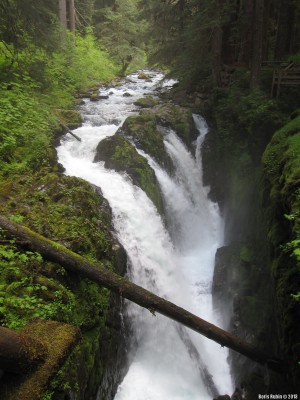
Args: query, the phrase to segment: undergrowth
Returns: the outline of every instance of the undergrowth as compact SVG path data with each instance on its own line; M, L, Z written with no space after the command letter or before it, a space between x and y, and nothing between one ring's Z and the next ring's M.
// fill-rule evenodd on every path
M117 73L117 68L109 58L108 54L99 47L91 33L87 32L84 37L80 36L69 35L56 50L50 53L32 43L30 39L25 40L24 47L16 54L11 44L9 53L6 46L0 41L0 168L3 173L8 174L29 169L36 170L49 163L51 156L51 146L53 146L54 133L60 130L60 116L58 111L62 109L74 109L75 105L74 98L75 94L88 88L112 79Z

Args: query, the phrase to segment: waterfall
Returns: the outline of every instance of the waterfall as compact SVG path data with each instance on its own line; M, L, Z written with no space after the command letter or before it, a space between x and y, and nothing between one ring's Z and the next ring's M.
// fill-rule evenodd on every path
M80 177L98 186L112 208L114 228L128 255L130 263L130 279L136 283L215 324L220 325L213 312L211 290L215 251L222 243L222 224L217 205L210 201L202 181L201 143L207 131L206 123L200 116L193 116L199 131L195 158L172 130L161 128L165 146L174 164L176 174L172 177L158 166L150 156L139 150L155 171L164 199L167 221L165 225L153 204L141 189L133 185L128 175L105 169L103 163L92 163L97 144L106 137L113 134L128 115L136 113L137 108L132 105L135 99L152 92L163 78L161 74L151 72L152 82L141 82L134 73L120 87L106 90L111 94L108 99L92 105L87 99L82 109L85 120L84 125L75 132L82 140L81 144L70 137L64 139L57 150L59 159L66 169L66 174ZM153 316L149 311L127 302L127 310L135 336L131 348L131 363L127 374L119 387L115 400L209 400L216 392L227 393L232 391L232 384L226 359L228 350L160 315ZM127 91L131 96L123 96Z

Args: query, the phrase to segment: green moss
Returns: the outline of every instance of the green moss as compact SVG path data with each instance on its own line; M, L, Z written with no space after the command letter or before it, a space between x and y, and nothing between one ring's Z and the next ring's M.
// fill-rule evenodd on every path
M151 80L150 76L147 74L142 72L143 73L141 73L138 75L138 79L145 80Z
M253 254L251 249L250 249L246 246L242 246L241 250L240 251L240 259L245 262L248 263L250 263L253 259Z
M285 219L289 222L290 228L293 234L291 238L293 243L297 246L297 242L300 238L300 146L300 117L297 117L275 133L263 156L265 180L269 188L270 196L273 202L272 206L274 215L274 208L281 216L281 220ZM270 230L275 230L276 220Z
M294 322L300 319L300 308L296 298L300 288L299 284L300 272L300 116L292 120L275 133L263 156L265 196L269 195L270 203L266 206L269 229L269 238L272 248L273 254L272 271L275 282L279 317L281 321L282 334L281 339L281 347L286 354L290 354L294 364L300 359L299 330L298 325ZM299 367L293 373L300 376Z
M169 171L172 170L172 163L165 149L163 141L163 137L161 133L157 130L157 122L155 117L151 115L142 115L138 116L131 116L127 118L122 127L120 133L124 135L134 141L135 145L143 150L153 158L156 162Z
M155 119L157 124L171 127L187 146L190 147L192 143L196 138L198 134L197 130L195 129L191 109L182 107L171 103L163 103L152 108L143 110L142 111L143 116L153 116Z
M255 330L255 327L259 327L261 320L265 318L265 317L262 313L263 308L264 310L264 305L254 296L244 296L240 298L240 314L241 320L244 326L248 328L250 330Z
M75 110L56 109L54 112L58 119L60 123L64 124L65 125L71 129L74 129L80 126L82 122L82 120L81 116L79 112Z
M84 343L91 341L84 333L94 329L98 336L94 341L98 342L102 331L106 331L105 323L108 315L110 292L94 283L67 272L61 267L53 263L44 261L39 254L26 251L21 243L8 239L2 230L0 248L0 325L20 330L31 318L53 319L57 321L67 322L80 328L83 333L83 341L79 348L78 357L88 357L95 359L88 364L87 375L94 374L95 378L90 390L96 391L101 377L99 370L91 372L92 364L101 364L103 355L94 353L91 342L87 348ZM26 225L34 231L57 242L57 248L63 245L91 260L96 260L114 270L120 267L118 263L127 263L116 251L116 242L110 235L111 223L110 210L103 198L86 182L77 178L67 177L48 169L44 169L37 173L17 174L9 178L1 177L0 194L0 213L16 221ZM77 360L70 368L63 371L60 376L63 387L71 386L69 374L77 374L80 368ZM85 374L78 383L80 387L86 387ZM77 357L76 353L73 360Z
M156 104L157 106L158 101L151 96L146 96L148 97L141 98L135 101L134 104L142 108L150 108L155 106Z
M117 134L112 137L107 138L99 143L96 156L94 161L105 161L105 167L113 169L117 171L124 171L130 176L133 182L143 190L153 202L160 213L163 213L163 208L161 195L154 171L150 167L146 159L139 154L138 153L133 145L122 135Z
M30 371L24 376L12 376L10 380L2 382L0 393L1 398L9 400L20 399L25 400L40 399L48 387L49 383L65 360L68 354L78 341L80 337L80 333L78 329L72 326L66 324L62 324L55 321L33 321L21 331L37 342L42 342L49 351L44 362L38 366L37 370Z

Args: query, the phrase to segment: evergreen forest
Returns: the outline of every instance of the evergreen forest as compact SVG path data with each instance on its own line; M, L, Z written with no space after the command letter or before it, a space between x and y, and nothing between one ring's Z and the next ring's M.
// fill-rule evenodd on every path
M202 379L208 388L208 397L187 397L188 390L175 398L181 400L217 400L297 399L300 394L300 20L300 2L295 0L0 0L0 400L145 400L147 395L124 397L118 388L130 368L130 362L141 338L134 332L135 312L125 313L127 298L149 310L152 318L166 300L160 299L156 309L150 295L133 287L133 294L127 295L134 274L131 257L117 231L117 219L113 206L101 188L66 170L60 159L58 147L67 139L79 147L81 129L91 120L90 131L101 125L115 126L117 132L94 146L94 163L103 163L105 168L118 172L145 193L172 239L176 242L176 220L172 220L157 171L161 167L173 180L176 175L176 166L164 143L167 130L175 131L186 149L197 159L196 143L198 131L195 115L202 115L209 128L202 146L203 171L196 164L211 201L219 207L225 238L215 253L212 300L226 334L232 335L234 346L230 345L227 360L232 387L215 390L214 373L206 366L205 353L196 356ZM145 93L134 100L124 121L112 112L109 120L100 123L98 109L124 86L121 99L130 102L132 75ZM172 79L172 88L149 93L157 73L164 83ZM195 360L195 349L181 328L177 328L187 353ZM93 268L115 278L112 284L100 280ZM151 283L156 276L148 267L141 265ZM203 331L186 325L210 338L210 328ZM218 344L228 346L220 332ZM126 197L120 185L118 198Z

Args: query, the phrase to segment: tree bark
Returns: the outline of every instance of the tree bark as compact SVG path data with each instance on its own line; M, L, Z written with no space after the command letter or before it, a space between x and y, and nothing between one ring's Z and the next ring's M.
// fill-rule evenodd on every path
M212 49L213 47L213 72L214 80L217 86L221 86L222 82L221 74L222 60L222 55L223 33L222 28L223 27L219 26L214 29L213 38Z
M261 70L262 59L263 51L263 32L264 10L264 0L255 0L254 21L253 42L252 51L251 74L251 80L250 85L251 89L258 88L260 84Z
M60 124L66 133L69 133L71 135L77 140L81 142L82 141L80 137L79 137L69 129L69 127L62 123L60 123Z
M223 26L222 17L224 2L224 0L217 0L217 18L218 22L213 31L212 43L213 65L212 63L213 70L213 74L215 82L217 86L221 86L222 82L221 74L222 64L223 58L222 60L223 40Z
M101 264L92 263L67 249L63 246L53 242L23 226L12 222L0 215L0 227L6 231L8 235L27 242L31 249L40 253L44 258L60 264L67 270L81 275L117 293L121 296L147 309L154 314L157 312L170 318L216 342L240 353L256 362L264 365L268 365L270 369L281 372L284 368L283 362L271 357L252 345L225 331L178 306L162 298L110 271L106 270Z
M69 5L70 23L70 31L73 33L75 33L75 0L69 0Z
M242 0L240 4L240 12L239 16L240 26L240 45L238 53L238 65L243 66L247 68L250 66L251 55L252 37L252 27L254 8L253 0Z
M46 348L40 341L33 339L29 336L0 326L0 369L10 372L20 374L25 373L33 369L45 359L48 353Z
M66 4L66 0L57 0L60 2L58 3L59 9L59 19L62 27L65 31L67 28L67 17Z
M299 11L297 13L296 2L289 0L281 0L279 10L276 42L274 56L276 61L281 61L288 55L298 50L295 42L297 41L297 37L296 33L299 19Z

